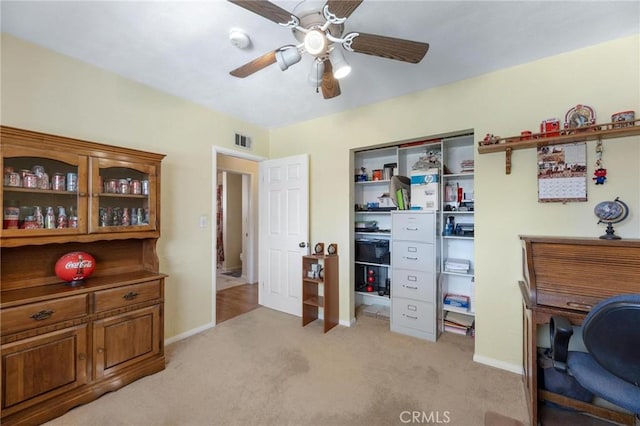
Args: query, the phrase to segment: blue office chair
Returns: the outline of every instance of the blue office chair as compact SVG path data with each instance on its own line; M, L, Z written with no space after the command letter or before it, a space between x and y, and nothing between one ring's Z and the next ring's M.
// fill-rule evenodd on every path
M572 376L583 387L595 395L636 414L640 414L640 294L631 294L612 297L597 304L588 314L582 324L582 338L589 353L568 351L568 342L574 331L566 318L559 316L553 316L550 325L553 364L556 370L565 371Z

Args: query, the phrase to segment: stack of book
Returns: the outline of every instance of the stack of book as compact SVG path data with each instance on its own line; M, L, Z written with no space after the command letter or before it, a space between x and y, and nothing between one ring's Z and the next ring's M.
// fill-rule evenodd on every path
M458 334L467 335L474 335L474 317L450 311L446 313L444 319L444 330L450 332Z
M448 258L445 260L444 267L445 271L450 272L465 274L469 273L470 265L470 260L460 259Z
M446 294L444 300L444 309L448 311L453 311L462 313L466 313L469 311L470 299L469 297L464 295L450 294Z
M470 160L465 160L461 162L461 172L464 173L469 173L474 172L474 160L472 159Z

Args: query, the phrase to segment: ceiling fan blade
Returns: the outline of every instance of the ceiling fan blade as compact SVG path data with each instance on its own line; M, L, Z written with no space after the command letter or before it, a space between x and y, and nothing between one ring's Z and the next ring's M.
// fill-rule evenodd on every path
M244 78L272 64L276 62L276 51L272 51L245 64L231 71L230 74L235 77Z
M227 0L237 5L259 15L276 23L282 24L286 24L291 21L292 14L276 5L266 0Z
M360 33L352 40L351 48L356 52L413 63L417 63L421 61L426 54L429 48L429 44L425 43L366 33Z
M327 59L324 64L324 70L322 78L322 84L321 86L324 99L328 99L336 97L341 94L340 88L338 80L334 78L333 73L331 62Z
M364 0L328 0L326 4L328 5L330 12L334 14L339 18L348 18L362 2Z

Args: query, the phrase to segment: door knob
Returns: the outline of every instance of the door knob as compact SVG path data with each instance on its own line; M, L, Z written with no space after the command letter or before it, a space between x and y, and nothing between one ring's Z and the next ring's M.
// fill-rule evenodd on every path
M307 246L306 242L300 242L299 245L300 248L305 248Z

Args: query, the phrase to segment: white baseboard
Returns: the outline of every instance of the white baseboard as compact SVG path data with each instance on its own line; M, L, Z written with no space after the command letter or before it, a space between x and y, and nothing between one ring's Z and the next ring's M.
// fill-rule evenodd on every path
M214 327L216 325L212 322L204 325L187 331L185 332L169 338L164 341L165 346L169 345L176 342L192 336L206 330Z
M341 320L339 321L339 325L345 326L347 327L351 327L356 323L356 319L354 318L353 318L349 321L345 320Z
M355 323L355 318L350 321L343 320L339 320L338 324L342 326L350 327L354 325ZM323 312L319 312L318 317L318 319L323 320L324 320L324 317Z
M497 368L511 372L521 375L523 374L523 370L521 365L513 364L480 355L474 354L473 361L493 367Z

